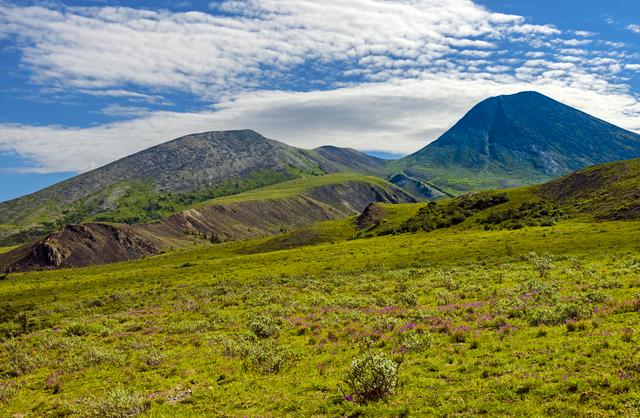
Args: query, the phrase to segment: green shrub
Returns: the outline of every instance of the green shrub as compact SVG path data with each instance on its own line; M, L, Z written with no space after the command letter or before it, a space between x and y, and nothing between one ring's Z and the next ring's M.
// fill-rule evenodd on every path
M586 303L606 303L612 301L613 297L607 292L600 290L594 290L587 293L582 297L582 301Z
M31 372L41 365L42 360L38 353L33 350L28 349L25 344L17 340L11 340L6 343L4 347L8 355L8 370L5 371L10 375L19 376Z
M410 291L406 291L404 292L400 292L395 294L395 302L400 306L410 308L417 306L418 299L416 294Z
M163 361L165 356L159 351L155 349L152 349L142 355L141 359L147 367L156 367L160 365Z
M19 388L18 383L10 380L0 381L0 404L8 403L11 398L18 392Z
M571 320L576 321L588 318L592 316L592 311L588 306L581 302L576 302L574 303L560 303L555 306L546 306L530 311L528 316L529 320L532 325L556 325L564 323Z
M115 418L134 417L143 413L151 404L141 393L131 392L123 388L111 389L103 398L93 396L85 398L79 401L78 404L72 407L73 412L78 415L84 417Z
M257 337L262 338L267 338L271 337L275 335L279 332L280 326L280 321L270 316L264 315L259 315L251 318L248 322L248 327Z
M297 357L292 351L284 347L277 345L274 341L270 340L269 341L256 343L249 346L245 356L245 361L244 365L245 369L256 371L263 374L275 374L292 366Z
M547 278L554 267L552 262L552 258L549 256L535 256L532 260L533 265L535 270L538 274L540 278Z
M381 352L369 352L352 360L350 369L347 373L344 380L352 394L358 402L365 403L387 398L395 392L397 384L398 372L400 364L391 359Z
M430 334L423 332L419 332L415 330L411 330L401 333L398 337L398 346L400 351L415 352L422 352L427 350L431 347L433 343L433 339Z

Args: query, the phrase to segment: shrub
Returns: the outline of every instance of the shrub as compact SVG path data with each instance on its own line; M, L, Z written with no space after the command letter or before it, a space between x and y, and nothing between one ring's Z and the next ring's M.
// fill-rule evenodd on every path
M401 352L422 352L428 350L432 346L433 340L430 334L414 330L410 330L402 333L398 336L398 347Z
M290 350L284 347L278 345L271 340L271 341L257 343L249 346L245 356L245 361L244 365L245 369L252 370L265 374L275 374L290 367L296 359L297 356Z
M256 344L256 337L252 334L245 334L232 338L226 339L222 341L223 351L223 355L230 357L246 357L252 345Z
M152 349L141 356L141 360L143 360L145 365L149 367L157 367L162 363L164 359L164 355L159 351L155 349Z
M269 316L265 315L259 315L251 318L248 322L248 327L257 337L262 338L267 338L271 337L275 335L279 332L280 326L280 321Z
M102 399L94 396L82 399L78 404L72 408L74 413L81 416L86 417L115 418L133 417L142 413L149 407L150 403L143 395L135 392L131 392L121 388L117 388L109 391Z
M398 372L400 364L391 359L381 352L369 352L352 360L351 367L344 380L352 394L358 402L363 403L384 399L393 394L396 389Z
M6 322L0 322L0 340L3 340L18 336L22 334L22 328L21 324L11 321Z
M550 256L535 256L532 261L535 269L539 275L540 278L547 278L553 268L552 259Z
M69 326L65 331L65 335L68 336L83 336L89 333L89 330L88 330L86 325L79 323L74 323Z
M15 382L7 380L3 381L0 381L0 404L6 403L18 392L19 388L18 384Z
M405 291L403 292L398 292L395 296L395 300L397 304L403 307L411 308L417 306L418 299L416 294L409 291Z
M9 366L8 374L15 376L19 376L30 372L40 366L41 358L33 351L28 350L23 344L16 340L10 340L5 345L5 349L8 353L9 361L8 368Z
M633 341L634 331L634 330L630 328L626 328L621 331L621 335L622 341L626 342L628 343Z
M593 290L583 295L582 300L586 303L606 303L612 301L613 297L608 293L604 291L600 290Z
M590 308L583 303L561 303L553 307L546 306L530 312L528 316L529 320L532 325L556 325L564 323L568 321L576 321L588 318L592 316L592 312Z

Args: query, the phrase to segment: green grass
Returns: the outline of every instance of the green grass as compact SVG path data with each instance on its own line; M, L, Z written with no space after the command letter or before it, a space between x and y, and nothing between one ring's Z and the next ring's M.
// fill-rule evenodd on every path
M403 171L412 176L426 181L452 195L457 195L468 192L491 189L501 189L541 183L550 179L550 177L524 173L515 173L512 175L502 172L495 173L488 170L476 171L459 167L451 167L443 168L434 166L430 164L423 165L419 164L409 164L408 167L405 161L391 162L389 166L390 172L394 172Z
M320 176L307 176L260 188L233 195L220 197L202 202L197 206L206 206L214 204L227 203L255 200L284 199L299 194L310 189L335 184L358 181L362 181L381 186L385 188L389 187L389 183L380 178L361 174L345 172L333 173Z
M2 344L0 348L0 414L100 416L109 413L148 416L474 416L483 414L493 416L633 416L640 406L640 368L637 301L640 293L640 222L562 222L555 226L492 231L458 228L330 242L264 253L268 239L197 247L143 260L93 268L13 274L0 282ZM400 368L398 392L384 401L361 405L345 400L338 386L348 393L343 379L354 357L369 349L384 351L396 359L405 334L428 335L432 346L424 351L408 351ZM349 220L316 227L334 237L351 229ZM256 323L269 330L263 338L255 336ZM565 323L574 310L579 318Z
M18 247L17 244L16 246L0 247L0 254L10 251Z

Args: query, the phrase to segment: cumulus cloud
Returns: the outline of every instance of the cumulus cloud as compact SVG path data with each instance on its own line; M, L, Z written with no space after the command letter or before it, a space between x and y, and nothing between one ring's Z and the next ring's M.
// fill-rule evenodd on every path
M638 24L631 24L627 26L627 30L628 29L636 33L640 33L640 25Z

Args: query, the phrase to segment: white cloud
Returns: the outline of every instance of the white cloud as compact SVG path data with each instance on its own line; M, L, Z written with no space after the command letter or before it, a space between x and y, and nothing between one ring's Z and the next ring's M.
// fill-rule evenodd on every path
M592 37L597 35L597 33L588 31L580 30L576 30L578 31L574 31L574 33L576 36L583 37Z
M136 119L87 128L74 128L53 126L41 127L0 124L0 150L14 152L33 160L40 167L35 171L85 171L148 147L189 133L202 131L251 128L267 136L293 145L310 148L326 144L353 147L358 149L409 153L417 150L436 138L455 122L474 104L489 96L534 89L623 127L640 131L640 106L633 97L623 92L612 93L609 86L598 82L591 76L584 74L566 83L546 77L542 73L533 84L502 75L500 80L492 80L473 75L463 78L426 77L418 80L394 80L384 83L371 83L327 91L300 93L274 91L245 93L232 100L220 103L216 110L193 113L160 112L150 113ZM595 91L585 89L585 85L595 85Z
M211 108L197 112L149 111L143 107L115 103L105 107L102 113L131 119L86 128L0 124L0 151L14 152L33 161L39 171L84 171L164 141L197 131L252 128L272 138L307 148L327 144L398 153L411 153L435 139L477 102L489 96L534 89L629 129L640 130L640 108L627 86L612 78L624 68L633 70L633 64L624 65L624 56L574 47L589 44L591 33L576 31L568 37L552 25L532 25L522 17L491 12L469 0L321 0L255 0L215 2L210 5L214 13L155 11L126 8L54 8L9 6L0 0L0 37L11 37L34 83L53 93L68 91L142 103L166 104L172 92L189 92L212 104ZM270 90L300 77L294 70L303 64L314 69L303 73L312 86L321 85L322 90L302 92ZM620 48L625 45L596 39L597 46Z
M628 29L636 33L640 33L640 25L638 24L631 24L627 26L627 30Z
M55 83L87 92L115 90L126 84L154 89L173 89L190 92L210 99L260 88L285 77L290 69L306 62L342 62L349 70L363 66L364 74L378 80L377 68L364 65L359 59L371 56L390 56L411 61L423 70L433 61L456 53L456 48L476 48L464 53L488 56L489 52L477 50L495 48L494 40L507 38L513 34L526 34L532 39L561 33L553 26L528 24L523 17L490 12L468 0L425 0L403 1L359 0L345 2L341 0L307 1L271 0L249 0L245 1L226 1L212 7L232 14L218 16L200 12L149 11L122 7L49 9L44 7L24 7L0 5L0 34L16 36L24 64L33 71L33 80L40 83Z

